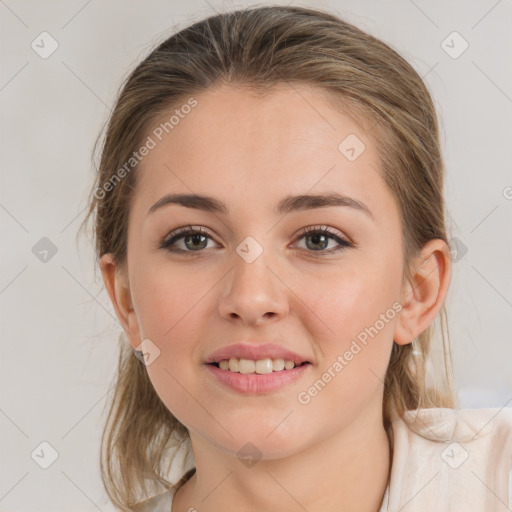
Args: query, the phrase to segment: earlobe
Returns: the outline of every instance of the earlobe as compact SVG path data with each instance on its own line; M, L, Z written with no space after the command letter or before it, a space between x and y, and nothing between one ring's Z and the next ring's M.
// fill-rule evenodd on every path
M442 239L433 239L426 244L420 254L413 263L412 282L408 282L401 302L402 309L395 325L394 340L397 344L404 345L410 343L422 333L436 318L444 303L451 277L451 261L449 248Z

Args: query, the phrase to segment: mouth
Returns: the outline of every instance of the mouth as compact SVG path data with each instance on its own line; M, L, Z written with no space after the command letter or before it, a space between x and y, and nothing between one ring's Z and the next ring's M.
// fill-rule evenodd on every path
M292 370L295 368L312 364L308 361L304 361L299 363L296 363L290 360L280 359L275 359L265 358L267 359L254 360L234 358L211 362L206 364L230 373L253 374L258 374L263 375L273 373L284 372Z
M242 395L262 395L277 392L306 376L313 365L310 361L297 362L281 359L267 359L253 360L230 358L204 364L213 378L222 386Z

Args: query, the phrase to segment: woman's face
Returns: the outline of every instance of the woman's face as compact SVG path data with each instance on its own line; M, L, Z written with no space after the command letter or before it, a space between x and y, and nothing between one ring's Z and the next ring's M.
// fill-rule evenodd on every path
M128 274L133 311L129 341L136 347L141 345L151 354L146 369L157 393L169 409L192 433L233 455L250 441L267 458L283 457L329 437L369 415L380 418L384 380L400 308L403 265L401 226L397 204L380 176L377 152L366 131L331 106L321 90L304 86L280 86L260 99L245 89L225 85L194 96L198 103L161 140L149 131L155 145L141 161L139 180L129 216ZM280 359L279 349L293 352L309 363L295 370L277 370L269 374L240 374L206 364L214 352L240 344L258 350L271 343L278 352L260 352L241 359ZM152 206L168 194L208 196L215 205L223 204L226 208L214 210L211 202L196 199L187 205L170 202L149 212ZM159 247L179 229L190 225L203 233L177 238L168 248ZM302 196L331 196L352 198L344 205L320 199L293 199ZM172 111L154 124L156 128L170 118ZM257 365L261 372L271 368L264 362ZM313 232L325 228L329 233Z

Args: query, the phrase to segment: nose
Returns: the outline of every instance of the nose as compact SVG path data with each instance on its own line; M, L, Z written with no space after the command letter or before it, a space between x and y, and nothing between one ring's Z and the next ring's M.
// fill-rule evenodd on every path
M222 317L231 321L235 320L245 325L254 326L278 320L288 313L289 305L286 285L282 282L275 264L272 264L265 251L250 263L237 254L233 254L234 267L225 280L225 288L219 303L219 312Z

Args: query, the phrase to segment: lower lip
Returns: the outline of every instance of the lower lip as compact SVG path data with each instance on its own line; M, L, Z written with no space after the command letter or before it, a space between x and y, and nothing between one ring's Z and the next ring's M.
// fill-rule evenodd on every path
M211 364L206 365L209 370L221 382L232 389L243 394L256 395L275 391L298 379L307 372L311 364L309 363L295 367L290 370L283 370L274 372L267 374L244 374L221 369Z

